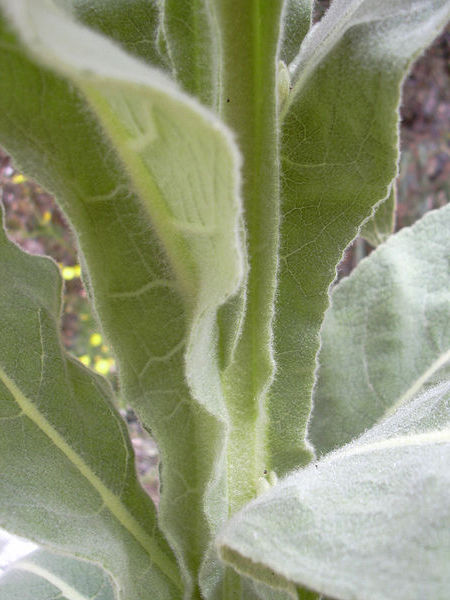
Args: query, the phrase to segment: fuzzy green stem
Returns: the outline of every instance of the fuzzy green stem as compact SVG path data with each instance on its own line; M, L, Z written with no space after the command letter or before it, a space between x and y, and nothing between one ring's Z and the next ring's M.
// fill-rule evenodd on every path
M243 197L250 268L247 285L247 307L242 334L232 363L223 376L231 424L228 452L228 484L230 513L234 512L256 495L257 484L265 469L265 420L264 399L267 388L272 379L274 367L271 348L273 308L276 280L279 219L279 185L277 141L276 59L282 1L278 0L268 2L261 0L217 0L218 17L221 24L224 62L221 109L222 117L235 132L244 159L243 172Z

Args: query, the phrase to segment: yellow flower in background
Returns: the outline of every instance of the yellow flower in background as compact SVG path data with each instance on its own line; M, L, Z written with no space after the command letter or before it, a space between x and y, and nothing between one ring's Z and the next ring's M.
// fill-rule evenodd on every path
M64 280L71 280L75 278L80 277L81 273L81 269L80 265L76 265L74 266L63 266L62 269L62 275Z
M114 363L114 360L110 358L109 359L99 358L101 357L96 357L94 369L99 373L103 375L107 375L109 372L111 367Z
M26 177L24 175L20 174L15 174L11 179L11 181L15 184L20 184L26 181Z
M75 277L74 268L69 266L66 266L62 268L62 275L64 280L71 280Z
M50 211L46 210L43 214L42 216L41 223L44 225L48 224L51 220L52 218L52 214Z
M79 357L78 360L86 366L89 366L91 362L91 360L89 356L87 355L83 355Z
M102 343L102 337L100 333L95 333L91 335L89 341L90 345L96 347L101 345Z

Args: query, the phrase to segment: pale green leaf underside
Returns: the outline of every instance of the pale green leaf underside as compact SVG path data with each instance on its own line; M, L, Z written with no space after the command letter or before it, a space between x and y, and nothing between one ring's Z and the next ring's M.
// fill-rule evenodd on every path
M106 573L101 569L93 564L72 558L61 556L45 551L39 550L10 566L7 571L0 579L0 600L115 600L115 596L112 582Z
M137 482L132 451L124 423L113 407L110 389L104 381L67 355L61 347L58 336L61 295L61 281L56 265L48 259L29 256L14 245L0 230L0 328L2 332L0 352L0 425L2 485L0 489L0 520L3 527L43 544L99 562L113 575L121 597L138 600L146 585L154 586L155 596L164 599L169 594L180 597L180 580L175 561L157 528L155 508ZM147 569L151 561L155 567Z
M161 451L163 486L159 521L182 564L188 587L188 572L196 571L215 520L224 519L225 502L222 454L225 415L216 360L216 310L237 289L242 273L241 245L236 227L240 216L237 170L239 159L230 135L216 118L180 92L163 74L135 61L106 39L76 25L63 14L40 2L4 3L25 40L41 60L74 81L84 93L108 137L103 136L86 103L66 83L20 56L20 60L5 63L2 139L24 167L54 192L79 235L87 283L106 335L118 358L125 395L138 411L145 425L153 431ZM4 44L16 54L20 51L7 33ZM54 159L49 163L42 158L42 143ZM30 93L30 106L25 106L22 97ZM50 96L50 107L42 100ZM13 100L21 93L21 103ZM76 177L72 167L78 162Z
M357 441L288 477L269 492L248 505L227 524L218 541L223 558L240 571L282 587L294 582L341 600L360 598L375 600L422 600L426 598L447 598L450 592L450 573L448 566L450 543L450 506L448 500L450 481L450 383L437 386L420 395Z
M313 399L314 407L309 429L309 437L318 453L322 454L349 441L373 425L401 398L406 400L435 378L437 373L450 359L450 205L430 213L412 227L402 230L360 263L350 276L342 281L333 291L331 307L326 314L321 333L322 344L319 356L318 378Z
M273 468L279 473L284 473L308 461L312 455L305 444L305 430L310 411L316 356L319 346L319 330L328 302L328 289L335 277L335 268L347 246L357 234L360 226L371 214L374 206L386 197L397 171L398 147L398 108L401 84L411 60L430 42L447 20L449 9L446 1L401 0L387 1L335 0L325 18L309 32L291 68L293 90L283 106L283 123L281 148L282 178L280 265L274 330L276 378L270 394L269 410L271 425L269 434Z

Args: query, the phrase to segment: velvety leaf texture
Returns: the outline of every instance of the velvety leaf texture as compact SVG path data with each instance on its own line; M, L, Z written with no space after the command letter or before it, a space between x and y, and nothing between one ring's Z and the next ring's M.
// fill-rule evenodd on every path
M160 522L183 565L187 587L191 573L198 569L204 545L211 535L211 527L226 516L222 459L226 419L215 349L215 314L218 306L239 287L242 257L237 228L240 215L237 167L240 162L230 135L220 123L161 74L132 59L105 39L77 25L61 12L34 2L9 5L18 28L40 59L72 79L88 98L91 108L68 84L22 58L14 63L8 58L3 79L5 111L2 140L28 171L52 189L80 236L79 240L88 286L107 337L118 358L125 394L158 441L163 460ZM29 105L15 108L14 97L29 88ZM34 140L39 139L55 157L55 162L47 163ZM93 109L109 137L105 137L91 116ZM80 160L76 180L72 173L74 156ZM64 129L56 124L55 109ZM49 94L50 107L41 99ZM82 48L83 52L72 52L73 47Z
M358 265L356 269L333 290L332 304L326 315L321 332L322 345L319 357L318 379L313 398L314 406L308 435L318 453L322 454L349 441L373 425L403 397L411 397L430 381L450 359L450 205L428 214L411 228L403 229Z
M280 267L274 330L275 340L276 379L270 393L269 409L270 419L269 441L272 452L272 467L280 474L307 462L311 455L303 439L310 410L316 355L319 348L319 330L328 302L328 289L335 277L335 268L345 248L357 234L360 226L372 213L373 206L386 197L396 173L398 108L401 84L411 61L433 38L448 19L450 11L447 1L401 0L391 1L335 0L326 15L306 36L299 53L290 66L292 90L282 109L281 162L282 166Z
M115 600L113 585L107 574L95 565L72 558L56 555L49 552L40 550L35 552L10 566L7 571L0 579L0 600Z
M213 3L207 0L192 0L188 2L181 2L177 0L162 0L161 4L162 8L161 27L166 40L168 54L172 63L175 77L182 85L185 90L193 94L206 105L217 106L218 101L219 75L220 31L218 30L213 9Z
M0 491L0 522L2 527L43 544L99 562L113 575L117 592L128 598L138 600L147 586L154 588L155 598L180 597L181 582L174 558L157 527L154 506L137 482L132 451L124 422L113 407L110 388L104 380L67 355L61 347L58 335L61 294L61 279L56 265L49 259L27 255L12 243L1 229L0 234L1 263L0 328L2 332L0 360L0 464L2 476Z
M284 5L283 20L283 27L280 51L280 58L287 65L294 59L297 54L301 44L309 29L312 21L312 10L313 0L286 0Z
M117 42L131 54L147 63L170 71L170 62L169 58L161 49L158 43L158 34L160 22L159 0L104 0L59 0L60 5L67 6L80 21Z
M448 382L434 387L399 408L396 413L353 443L288 477L270 491L248 505L229 522L218 540L223 557L242 572L281 587L286 587L295 582L341 600L422 600L426 598L445 598L450 588L448 561L450 545L450 506L448 499L450 480L450 386Z
M393 229L398 151L398 109L401 84L412 61L436 35L450 14L448 0L334 0L322 21L311 27L313 0L0 0L0 140L19 169L53 194L74 232L85 286L101 331L117 361L121 398L132 407L159 447L161 492L158 513L136 481L132 452L124 425L113 407L110 387L63 351L58 336L61 284L54 262L24 254L0 232L0 463L2 470L0 524L49 548L15 565L0 584L0 594L46 594L73 600L196 600L319 600L322 593L346 600L436 600L449 590L443 562L448 542L444 490L449 482L442 468L448 457L448 391L443 382L448 371L448 208L436 213L382 245ZM321 328L339 260L358 232L380 248L335 290L325 321L318 369ZM277 478L312 461L314 442L319 455L353 439L352 443L277 484ZM313 387L316 393L314 415L310 420Z

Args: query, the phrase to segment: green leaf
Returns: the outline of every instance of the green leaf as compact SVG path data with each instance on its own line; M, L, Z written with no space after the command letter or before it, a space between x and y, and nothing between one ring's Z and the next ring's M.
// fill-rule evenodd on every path
M290 66L293 90L283 105L282 160L282 186L280 264L274 332L275 342L276 378L271 390L268 409L270 421L269 438L272 455L272 468L280 475L310 460L311 451L305 442L305 430L310 411L316 356L319 346L319 330L328 302L328 289L335 277L335 268L345 248L357 234L360 226L371 214L374 206L386 196L397 171L398 145L398 108L401 84L411 61L432 40L449 16L448 3L444 0L425 2L421 0L386 0L374 2L367 0L335 0L321 22L313 28L303 41L299 54Z
M103 379L91 372L62 349L58 334L61 305L61 280L57 266L49 259L27 255L10 241L0 229L0 328L2 332L0 351L0 447L2 482L0 490L0 525L10 531L66 552L96 561L112 574L120 597L138 600L146 586L153 586L155 596L165 600L169 594L181 598L179 576L175 561L156 525L155 507L137 482L132 451L125 424L112 405L110 388Z
M312 19L312 10L313 0L286 0L284 5L282 23L282 34L280 48L280 58L287 66L294 59L297 54L303 40L310 28Z
M365 222L360 231L360 235L374 247L376 247L386 241L394 231L395 225L396 197L395 187L393 186L387 198L379 205L375 209L375 213Z
M333 291L331 307L326 314L321 333L322 343L319 359L318 379L313 399L314 407L308 435L317 451L322 454L349 441L377 422L400 398L407 399L419 391L450 359L450 271L449 267L450 247L450 205L428 214L411 228L403 229L361 262L349 277L343 280Z
M206 105L217 107L220 75L220 35L212 2L205 0L161 0L162 12L162 21L161 26L166 41L168 53L173 64L174 76L184 89L194 95Z
M296 55L301 44L311 25L312 17L312 0L286 0L284 4L282 19L282 27L279 45L279 56L277 84L278 92L278 109L281 111L290 93L291 84L289 71L287 66Z
M450 506L447 499L450 482L450 381L434 387L398 409L396 413L353 443L288 477L270 491L249 504L228 523L218 540L222 557L239 571L281 587L297 583L341 600L364 598L391 600L422 600L426 598L447 598L450 592L450 573L448 567L450 540Z
M167 55L161 52L161 48L158 44L158 30L160 26L160 17L159 0L129 0L125 2L121 0L58 0L59 4L66 5L81 22L118 42L125 49L131 54L153 66L170 69L170 61Z
M27 58L12 34L5 30L3 41L0 137L22 168L52 190L77 232L87 286L106 336L118 359L124 395L156 438L162 457L162 494L158 519L183 569L188 590L214 529L226 516L224 445L226 415L218 372L216 310L239 287L244 263L239 235L238 154L229 134L217 119L180 91L160 73L132 59L109 41L78 25L46 2L2 2L29 47L44 62L67 76L68 82Z
M61 556L45 551L39 550L14 563L0 579L0 600L114 600L115 596L112 582L105 572L93 564L72 558Z

